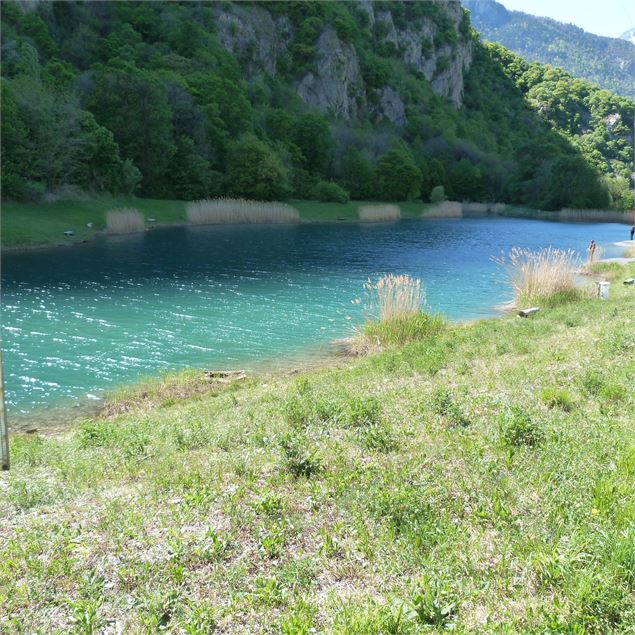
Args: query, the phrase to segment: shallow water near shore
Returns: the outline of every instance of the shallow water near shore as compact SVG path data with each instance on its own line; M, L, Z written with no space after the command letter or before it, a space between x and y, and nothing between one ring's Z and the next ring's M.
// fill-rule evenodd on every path
M98 240L78 247L3 254L2 263L3 307L2 325L7 404L10 418L42 418L47 409L61 405L99 403L105 392L143 377L186 367L262 369L266 367L288 368L332 353L332 340L347 336L364 320L363 283L384 273L405 273L422 278L427 293L428 309L456 321L496 315L496 307L512 297L501 271L491 260L516 245L533 249L549 246L576 250L583 254L591 237L603 246L625 238L624 225L564 223L508 218L420 220L391 223L338 225L240 226L158 229L142 234ZM607 247L605 255L620 255L619 249Z

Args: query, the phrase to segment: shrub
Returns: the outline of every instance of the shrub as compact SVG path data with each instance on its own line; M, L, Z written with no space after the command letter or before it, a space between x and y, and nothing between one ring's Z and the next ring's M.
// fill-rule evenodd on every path
M503 267L508 276L511 285L514 291L517 303L529 301L561 294L566 294L562 299L571 299L578 296L579 291L576 285L576 272L578 264L578 259L572 250L564 251L550 247L539 251L535 251L514 247L510 253L509 260L502 258L492 258L496 263Z
M368 222L381 222L399 220L401 212L399 206L388 204L382 205L368 205L360 206L358 210L359 218L361 221Z
M501 425L501 437L504 443L512 447L520 447L524 445L532 447L538 444L542 439L543 435L539 427L528 413L518 406L512 406L509 413L505 417Z
M316 186L315 191L315 195L318 201L323 202L347 203L349 200L349 193L344 189L332 181L320 181Z
M186 215L188 222L195 225L214 224L272 223L286 223L299 221L298 211L290 205L278 202L264 202L241 199L204 199L186 204Z
M307 446L306 439L297 435L286 434L281 441L281 447L284 453L285 467L290 471L293 476L298 477L303 476L308 478L322 469L322 461L318 454L317 449L310 450Z
M106 222L107 232L111 234L126 234L144 231L145 227L144 216L139 210L132 208L113 209L106 213Z
M430 202L434 204L439 203L445 200L445 189L442 185L438 185L432 188L430 195Z
M363 446L370 450L375 450L381 452L388 452L396 448L397 444L393 433L390 427L384 424L376 424L367 427L360 432L360 440Z
M464 414L461 409L455 401L451 392L446 389L441 389L434 393L432 400L432 406L436 413L444 417L450 422L455 425L461 426L465 426L469 425L470 421Z
M380 423L382 410L380 402L374 397L356 397L349 400L346 404L343 414L343 423L350 427L360 427L376 425Z

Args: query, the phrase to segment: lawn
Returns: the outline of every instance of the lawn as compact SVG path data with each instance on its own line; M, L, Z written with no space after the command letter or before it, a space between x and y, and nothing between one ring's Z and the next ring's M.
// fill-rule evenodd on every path
M67 433L54 437L27 435L12 438L12 471L0 475L0 631L4 633L262 633L301 634L468 633L599 634L635 633L635 288L621 284L635 269L633 265L614 269L610 300L579 299L522 319L512 315L463 325L444 324L412 331L420 339L373 355L339 362L340 366L289 375L260 375L220 385L194 372L118 396L101 418L76 423Z

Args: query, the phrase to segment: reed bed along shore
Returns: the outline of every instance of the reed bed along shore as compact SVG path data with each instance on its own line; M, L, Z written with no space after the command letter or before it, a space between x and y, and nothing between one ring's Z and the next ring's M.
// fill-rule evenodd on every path
M360 221L365 222L381 222L399 220L401 217L401 211L399 205L389 204L383 204L379 205L363 205L359 207L358 212Z
M299 212L290 205L279 202L265 202L240 199L218 198L220 199L207 199L186 203L186 217L188 222L193 225L222 224L257 224L280 223L291 223L300 221Z
M106 214L106 228L108 233L117 235L141 232L145 230L145 223L144 216L137 208L122 208L110 210Z
M554 213L558 215L558 220L578 220L604 222L635 222L635 212L631 211L626 211L599 209L580 209L564 208Z
M463 215L463 205L461 202L453 201L442 201L427 208L424 212L424 216L427 218L461 218Z

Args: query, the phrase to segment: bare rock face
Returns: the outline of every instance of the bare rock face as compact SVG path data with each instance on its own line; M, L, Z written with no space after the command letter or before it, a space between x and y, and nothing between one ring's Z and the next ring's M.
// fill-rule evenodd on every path
M363 98L364 92L357 54L352 46L339 40L333 29L327 29L319 36L316 47L317 51L316 72L310 72L303 77L296 87L298 95L307 103L324 112L328 112L338 117L349 119L356 114L358 101Z
M376 13L375 20L384 23L386 33L382 41L392 43L402 54L404 62L418 71L431 83L432 90L438 95L446 99L456 106L461 106L464 87L464 75L469 69L472 59L472 47L470 39L460 37L459 25L464 17L460 3L451 1L439 2L459 35L459 39L454 45L444 44L440 46L435 46L434 39L438 32L438 26L431 20L424 18L404 28L396 28L389 10Z
M379 98L380 100L381 111L384 117L396 125L405 125L407 121L404 104L396 91L391 86L385 86L381 91Z
M302 100L310 106L341 119L349 120L368 110L377 120L386 119L397 125L404 125L407 121L404 103L395 86L389 84L379 89L370 88L364 83L358 54L353 45L340 39L332 26L325 26L315 44L315 57L310 70L295 83L295 89ZM464 86L463 78L472 61L472 47L469 38L462 36L459 27L464 14L458 0L428 0L438 3L458 34L457 42L434 45L440 27L431 19L422 17L405 26L397 26L390 11L378 8L370 0L357 0L360 11L366 12L371 30L381 22L381 41L388 44L403 61L429 83L433 91L456 106L461 106ZM266 9L260 6L232 3L229 8L216 2L217 30L221 44L237 58L246 72L246 78L264 72L275 75L282 55L288 61L294 33L291 23L284 15L274 19Z
M216 5L217 31L221 45L230 52L241 62L246 65L249 75L264 71L272 75L276 73L279 56L287 50L292 34L291 22L285 17L280 17L274 21L269 12L262 8L254 5L245 8L239 4L233 4L231 12L220 10L220 5Z

